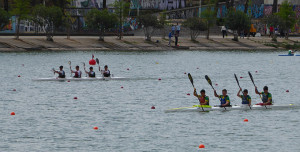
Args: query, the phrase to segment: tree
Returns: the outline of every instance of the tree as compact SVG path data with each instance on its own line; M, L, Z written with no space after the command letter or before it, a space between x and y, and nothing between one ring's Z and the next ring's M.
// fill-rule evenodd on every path
M96 9L93 9L87 13L86 18L86 22L87 26L93 29L95 29L99 30L100 34L99 37L99 41L104 41L104 34L107 30L116 26L118 22L118 19L116 15L117 14L109 13L107 9L100 11Z
M12 8L11 14L16 16L17 27L16 28L16 39L19 39L20 23L21 20L27 19L29 18L29 14L31 10L30 5L30 0L15 0L13 5L12 6L13 10Z
M206 10L201 13L202 16L204 20L202 20L206 23L207 29L207 34L206 38L209 39L210 29L211 27L215 25L216 21L216 19L217 9L213 10L212 8L213 4L217 3L217 1L215 0L208 0L208 6Z
M285 38L288 39L289 35L289 30L293 28L296 23L296 13L293 11L292 4L290 4L287 0L283 2L278 13L276 13L281 19L282 22L279 22L279 28L285 33Z
M201 31L203 31L207 30L207 26L205 22L201 19L197 17L192 17L194 18L188 18L183 24L184 27L189 28L190 32L191 40L196 40L196 39L200 34Z
M238 41L238 33L245 30L248 31L250 28L251 21L250 19L244 12L240 11L236 11L233 9L231 9L227 15L225 22L226 27L234 31L234 39L232 40Z
M33 22L42 27L45 27L46 36L48 41L53 41L53 37L55 29L56 28L62 25L62 20L63 14L60 8L56 6L53 6L47 7L43 5L38 5L34 7L32 15L33 15L33 19L32 17Z
M273 0L272 13L272 14L277 13L278 1L279 0Z
M271 26L275 27L276 26L281 24L282 20L278 15L274 14L267 16L263 18L263 22L268 25ZM273 33L271 36L272 37L272 41L273 41L277 42L277 38L276 34Z
M123 23L128 15L129 15L130 7L130 3L122 0L117 0L111 5L114 7L114 11L117 16L118 16L119 20L119 32L118 36L120 40L122 39L123 35Z
M7 25L9 24L9 20L10 18L9 13L4 10L1 8L0 9L0 31Z
M143 27L144 33L147 41L151 41L151 38L155 30L159 25L159 23L156 16L153 15L149 13L145 13L147 14L141 15L138 17L138 21Z
M158 23L157 28L161 30L162 38L165 38L166 34L167 36L167 31L166 26L168 22L166 20L166 14L167 13L164 12L160 13L160 14Z

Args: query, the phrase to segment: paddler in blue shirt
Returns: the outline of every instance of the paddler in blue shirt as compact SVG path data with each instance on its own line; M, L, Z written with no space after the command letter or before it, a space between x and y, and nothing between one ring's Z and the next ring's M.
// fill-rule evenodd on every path
M241 90L242 91L241 87L239 91L237 94L237 96L241 98L242 100L242 104L245 105L251 106L251 98L248 94L248 90L246 89L244 89L243 94L244 95L240 95Z
M57 71L56 72L53 68L54 73L55 73L59 74L58 78L65 78L65 73L63 69L63 66L60 66L59 69L61 70Z
M104 70L101 70L101 72L103 75L103 77L110 77L111 73L110 75L110 70L108 70L108 66L106 64L104 67Z
M227 90L225 89L222 90L222 95L218 95L215 89L214 92L215 97L218 97L220 101L221 102L220 107L227 107L232 106L230 104L230 100L228 95L227 94Z
M203 88L200 92L201 95L198 95L196 91L196 89L194 89L194 96L198 98L200 105L209 105L209 97L205 95L205 91Z
M264 91L262 92L258 92L257 87L255 87L255 90L256 94L262 95L262 99L261 97L263 103L259 103L255 105L272 105L272 97L271 93L268 92L268 87L266 86L265 85L263 89Z
M79 70L79 66L77 64L76 69L76 71L71 70L72 73L76 73L75 74L74 78L81 78L81 76L82 72Z
M96 75L94 71L93 72L93 67L88 68L90 69L90 71L86 71L85 69L85 71L88 75L88 76L93 78L97 76Z

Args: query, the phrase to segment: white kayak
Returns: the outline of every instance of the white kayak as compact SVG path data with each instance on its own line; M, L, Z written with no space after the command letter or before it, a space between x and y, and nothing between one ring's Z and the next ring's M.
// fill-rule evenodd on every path
M209 106L207 106L195 105L191 107L184 107L176 108L165 110L165 112L185 112L194 111L199 112L212 111L216 111L237 110L269 110L273 109L277 110L290 109L300 109L300 106L298 105L291 104L288 104L284 105L268 105L264 106L258 105L251 105L251 107L250 107L247 105L234 105L230 107Z
M97 77L93 78L89 77L75 78L71 77L67 78L60 78L55 77L51 78L41 78L31 79L34 81L102 81L117 80L130 80L129 78L121 77Z

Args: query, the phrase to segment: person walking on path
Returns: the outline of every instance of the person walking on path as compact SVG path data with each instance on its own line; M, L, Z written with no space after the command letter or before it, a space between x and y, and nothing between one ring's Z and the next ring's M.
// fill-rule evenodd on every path
M172 41L172 38L173 36L171 31L169 34L169 41L168 46L170 46Z
M223 33L223 39L226 34L227 36L226 32L226 28L227 27L223 26L221 28L222 35Z

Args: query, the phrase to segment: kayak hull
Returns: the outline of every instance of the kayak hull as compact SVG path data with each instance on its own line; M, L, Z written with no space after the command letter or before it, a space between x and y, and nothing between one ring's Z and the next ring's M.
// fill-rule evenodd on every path
M277 55L280 56L295 56L293 55ZM297 54L296 56L298 56Z
M43 78L31 79L34 81L102 81L117 80L129 80L129 78L121 77L98 77L92 78L88 77L76 78L71 77L67 78L58 78L54 77L56 78Z
M247 105L236 105L229 107L220 107L216 106L210 107L202 107L198 105L195 105L191 107L186 107L176 108L165 110L165 112L194 112L192 111L199 112L216 111L223 111L240 110L272 110L270 109L276 110L293 109L300 109L300 106L291 104L287 105L268 105L264 106L258 105L252 105L251 108Z

